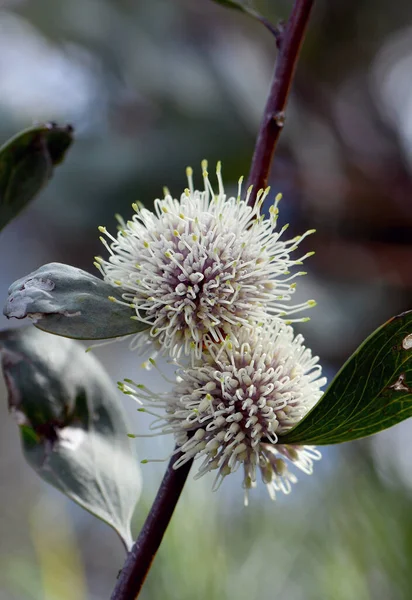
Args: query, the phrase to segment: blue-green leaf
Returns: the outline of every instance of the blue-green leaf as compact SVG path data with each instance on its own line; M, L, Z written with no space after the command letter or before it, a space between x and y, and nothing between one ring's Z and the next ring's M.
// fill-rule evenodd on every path
M57 335L78 339L102 339L119 337L139 332L149 328L147 324L137 321L134 309L109 299L114 298L121 299L116 289L102 280L78 268L58 263L50 263L13 283L8 290L9 295L3 312L9 318L14 317L19 319L30 317L38 328Z
M71 126L60 127L53 123L36 126L19 133L0 148L0 229L4 228L37 194L46 184L52 176L55 166L61 163L67 150L73 141L72 130Z
M279 436L279 444L312 444L319 445L340 443L371 435L390 427L412 416L412 310L392 318L367 338L343 366L317 404L300 423L284 435Z
M115 387L98 361L77 342L47 334L32 327L0 332L0 346L3 371L8 391L9 408L16 418L20 431L24 455L28 462L41 478L115 529L128 549L131 545L130 521L141 490L141 475L133 447L127 433L126 419Z

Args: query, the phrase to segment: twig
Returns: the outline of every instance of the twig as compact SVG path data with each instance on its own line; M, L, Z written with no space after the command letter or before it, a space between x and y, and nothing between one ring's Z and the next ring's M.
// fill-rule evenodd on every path
M135 600L145 580L173 513L182 491L192 464L192 460L175 470L173 466L175 462L182 454L178 453L174 455L170 461L154 502L137 540L132 548L120 573L111 600Z
M257 190L266 186L275 146L284 122L284 111L299 52L314 0L295 0L291 16L286 25L284 32L277 32L277 43L280 48L274 76L255 148L247 187L253 184L253 203ZM172 457L154 502L140 534L130 553L120 574L111 600L135 600L144 582L171 518L185 483L193 461L191 460L176 470L173 469L174 462L181 456L180 452Z
M251 168L246 189L253 184L253 190L249 200L252 206L258 190L267 186L268 178L276 144L285 121L285 109L298 57L311 11L315 0L295 0L291 15L285 27L279 46L280 46L273 79L260 128L253 156Z

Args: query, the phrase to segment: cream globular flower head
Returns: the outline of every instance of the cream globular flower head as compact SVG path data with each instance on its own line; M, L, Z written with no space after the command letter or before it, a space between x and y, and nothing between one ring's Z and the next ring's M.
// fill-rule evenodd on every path
M272 499L277 491L289 492L297 476L287 468L290 463L307 473L311 473L313 460L320 458L320 454L314 447L283 445L278 443L278 434L282 434L299 422L322 396L321 387L326 383L317 360L303 344L304 338L300 335L294 337L293 328L278 319L274 319L252 331L242 328L238 334L238 345L209 342L201 360L179 370L177 380L172 391L156 394L145 387L128 380L119 386L125 393L131 395L145 406L140 409L157 417L150 428L164 434L173 433L181 455L175 463L175 469L194 457L202 460L196 478L216 469L215 488L229 474L243 466L243 486L246 491L255 486L259 471Z
M247 192L245 200L241 199L242 178L239 182L237 197L226 197L219 162L217 166L218 190L215 194L208 177L207 162L202 161L204 191L194 190L191 168L187 169L188 187L177 201L166 189L164 199L155 199L155 213L133 204L136 213L130 221L122 224L116 238L109 234L105 228L99 228L110 239L101 238L110 254L108 261L97 257L96 264L106 281L121 289L124 302L135 309L137 319L149 324L151 340L160 348L176 359L182 353L200 358L206 344L213 342L218 344L230 339L237 347L240 327L252 328L274 316L288 318L291 314L314 305L314 300L295 306L288 304L295 289L294 278L305 273L297 272L290 274L291 267L298 265L311 253L294 260L290 257L304 237L313 231L285 242L281 239L287 227L277 230L279 194L269 210L269 215L266 219L261 210L270 189L259 190L254 208L248 205L251 189ZM140 338L148 341L146 333Z

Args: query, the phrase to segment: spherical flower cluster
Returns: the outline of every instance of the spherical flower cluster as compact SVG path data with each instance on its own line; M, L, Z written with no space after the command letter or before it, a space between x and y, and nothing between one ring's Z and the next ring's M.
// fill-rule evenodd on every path
M258 191L254 205L250 207L251 187L242 200L242 179L239 180L237 197L226 197L219 162L217 166L217 192L212 189L205 160L202 164L204 185L203 192L194 189L191 169L187 169L188 187L177 201L165 189L164 198L155 200L153 212L134 204L135 214L127 224L121 220L117 238L100 228L106 237L101 238L109 253L108 261L97 257L96 264L105 280L121 290L122 300L116 300L134 308L136 319L147 324L149 333L143 332L134 338L133 345L146 346L150 341L155 349L181 361L172 391L158 394L127 379L119 387L144 405L143 410L157 417L151 428L161 434L173 434L176 442L174 469L193 459L202 459L196 477L216 470L215 489L231 473L242 467L246 501L249 489L256 485L258 471L272 498L279 490L288 493L296 479L290 465L310 474L314 460L320 459L320 453L313 447L282 444L280 436L299 422L321 397L324 383L318 361L304 345L302 335L295 336L290 323L308 318L291 319L291 315L315 304L312 300L296 305L290 303L296 285L293 279L305 273L290 270L312 253L293 259L291 255L309 232L289 240L282 240L287 226L277 230L279 194L265 216L262 209L270 188Z
M276 318L250 331L242 327L237 336L238 345L210 341L201 360L197 359L191 366L179 368L177 381L172 391L156 394L144 386L135 384L128 379L120 388L144 404L143 410L157 416L151 428L161 433L173 433L180 456L174 465L175 469L193 458L202 458L196 477L200 477L209 471L216 470L215 488L230 473L243 468L243 486L246 492L256 484L258 470L271 496L280 490L288 494L297 477L287 468L289 462L308 474L312 469L312 461L320 458L320 453L314 448L278 444L278 434L284 433L300 421L322 396L321 388L325 382L318 361L303 344L304 340L300 334L294 337L293 328Z
M110 254L108 261L98 257L95 263L106 280L121 290L124 303L135 308L137 319L150 325L150 337L161 350L177 359L182 353L198 360L209 343L223 344L228 338L234 346L239 346L239 331L244 328L251 332L259 324L273 317L290 319L290 315L314 305L314 300L297 305L288 305L295 288L294 278L305 273L300 272L290 273L291 268L299 264L312 252L293 260L290 255L309 232L285 242L282 238L287 227L277 230L279 195L271 207L267 219L262 213L262 207L270 188L259 191L254 207L249 206L250 188L245 199L241 198L242 178L239 182L237 197L227 197L223 186L220 163L217 167L218 191L214 192L208 177L206 161L202 162L204 191L194 190L191 168L187 170L188 186L179 200L173 198L166 189L164 199L157 199L154 204L155 212L133 205L136 212L131 221L122 224L116 238L109 234L105 228L99 228L109 239L101 238ZM138 337L143 342L148 339L146 333Z

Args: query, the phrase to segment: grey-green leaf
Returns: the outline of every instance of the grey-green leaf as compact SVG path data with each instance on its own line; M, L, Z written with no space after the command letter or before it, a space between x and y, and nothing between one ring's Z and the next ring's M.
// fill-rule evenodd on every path
M38 328L51 333L69 338L90 340L113 338L137 333L146 329L150 326L136 320L136 313L132 308L112 301L109 297L121 299L116 289L102 280L78 268L58 263L50 263L11 284L8 292L9 296L3 311L8 318L14 317L19 319L30 317Z
M46 184L51 177L55 166L61 163L67 150L73 141L73 130L71 126L60 127L53 123L36 126L19 133L0 148L0 229L4 228L38 193Z
M279 437L279 444L314 444L319 445L340 443L368 436L390 427L412 416L412 310L391 319L369 336L343 366L317 404L300 423L284 435Z
M9 408L16 418L19 425L24 455L30 465L44 480L115 529L128 549L132 543L130 524L135 505L140 495L141 485L140 469L130 440L127 436L126 419L114 385L97 359L90 354L86 354L82 345L74 341L50 335L31 327L0 332L0 345L3 371L8 391Z

